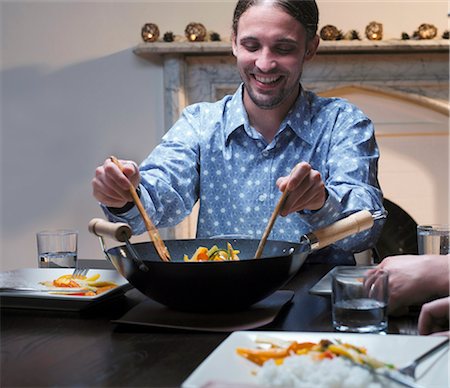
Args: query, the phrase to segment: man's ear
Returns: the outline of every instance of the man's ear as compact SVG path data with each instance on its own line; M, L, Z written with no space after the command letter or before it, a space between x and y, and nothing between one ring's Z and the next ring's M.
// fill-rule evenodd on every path
M305 54L305 60L307 60L307 61L312 59L316 53L319 45L320 39L321 38L317 35L315 35L315 37L311 39L307 42L307 46Z
M237 48L236 35L233 33L231 37L232 48L232 52L235 57L237 56Z

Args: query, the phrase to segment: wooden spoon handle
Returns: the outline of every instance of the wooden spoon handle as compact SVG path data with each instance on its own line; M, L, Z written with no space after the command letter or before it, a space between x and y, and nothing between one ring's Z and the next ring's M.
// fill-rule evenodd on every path
M255 254L255 258L260 258L264 249L265 245L270 234L277 217L283 206L286 200L289 193L287 189L282 193L282 194L268 223L260 241L257 250Z
M287 187L282 194L273 212L264 232L258 246L255 254L255 258L260 258L264 249L265 245L270 234L277 217L278 217L279 213L283 207L289 193ZM299 165L301 163L297 163L291 171L289 176L292 176L293 173Z
M130 183L129 190L141 216L142 217L150 238L153 242L157 252L160 257L163 261L170 261L170 255L167 248L164 243L160 236L159 232L151 220L146 212L144 207L138 195L134 186ZM110 159L115 164L123 171L123 166L119 160L115 156L111 156Z

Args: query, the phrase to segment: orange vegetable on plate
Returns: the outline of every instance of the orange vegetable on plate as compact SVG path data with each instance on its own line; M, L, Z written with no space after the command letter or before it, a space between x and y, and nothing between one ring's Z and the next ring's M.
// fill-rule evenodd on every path
M56 287L62 287L77 288L81 288L80 284L73 280L72 275L63 275L53 281L53 285Z

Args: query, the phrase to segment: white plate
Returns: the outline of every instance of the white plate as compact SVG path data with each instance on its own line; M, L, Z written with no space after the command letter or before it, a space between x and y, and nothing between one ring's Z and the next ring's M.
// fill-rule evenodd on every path
M100 274L99 281L110 281L115 283L119 286L100 294L92 296L70 295L62 295L40 292L0 292L1 302L2 307L6 307L67 310L79 310L90 306L94 303L122 294L131 287L127 280L120 275L116 270L90 269L88 276ZM0 272L0 287L21 287L42 289L47 288L39 283L46 281L52 281L60 276L73 273L71 269L63 268L25 268L10 271Z
M242 386L246 384L253 386L257 385L257 380L252 372L258 369L257 365L240 356L236 352L237 347L255 348L255 338L259 336L268 336L290 341L295 340L299 342L309 341L317 342L323 339L341 339L358 346L366 347L369 354L387 363L392 363L399 368L422 354L443 340L443 337L429 336L385 335L369 334L325 333L295 332L245 331L243 332L234 332L211 353L189 377L182 385L182 388L194 388L205 387L207 383L215 383L210 386L229 386ZM449 359L448 354L442 354L446 351L442 350L422 363L416 372L419 378L417 382L427 388L443 388L449 386Z

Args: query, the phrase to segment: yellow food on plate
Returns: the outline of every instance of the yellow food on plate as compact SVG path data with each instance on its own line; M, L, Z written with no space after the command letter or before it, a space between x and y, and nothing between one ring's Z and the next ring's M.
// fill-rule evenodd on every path
M339 340L332 341L323 339L317 343L309 342L300 342L292 341L284 346L268 341L259 341L269 345L269 347L255 349L247 348L237 348L236 351L239 355L261 366L267 361L271 359L278 364L282 364L284 359L292 355L308 355L317 360L326 359L332 359L338 357L342 357L350 360L351 362L369 367L375 369L383 367L389 368L393 368L391 364L384 363L368 355L365 348L346 343Z
M184 255L184 262L196 262L219 261L235 261L239 260L238 255L241 251L233 249L232 245L227 241L227 249L221 249L216 245L215 245L209 249L206 247L199 247L190 259L188 255Z
M86 279L89 282L93 282L99 279L100 278L100 274L98 273L95 274L91 276Z

